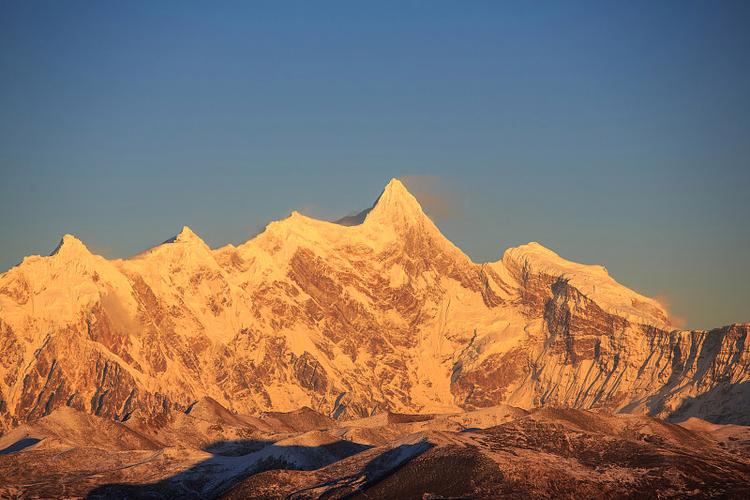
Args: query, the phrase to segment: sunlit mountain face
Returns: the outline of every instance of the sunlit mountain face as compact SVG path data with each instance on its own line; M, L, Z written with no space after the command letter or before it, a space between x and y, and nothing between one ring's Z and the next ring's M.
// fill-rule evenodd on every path
M182 497L346 497L391 498L597 495L632 496L662 491L664 497L698 494L742 497L750 493L750 357L749 324L736 324L705 331L685 331L672 326L667 311L656 301L618 284L601 265L576 264L534 242L507 250L498 262L476 263L445 238L401 182L393 178L370 209L333 223L293 213L243 244L212 249L187 227L161 245L128 259L111 260L92 254L78 238L67 234L50 256L30 256L0 277L0 496Z

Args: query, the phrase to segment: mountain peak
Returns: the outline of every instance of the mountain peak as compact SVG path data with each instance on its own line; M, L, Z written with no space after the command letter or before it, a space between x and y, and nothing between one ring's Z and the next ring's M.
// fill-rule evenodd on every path
M61 255L59 256L74 257L80 255L91 255L91 253L82 241L72 234L64 234L57 246L50 255L52 256Z
M175 238L179 241L193 240L200 239L188 226L184 226L180 232Z
M398 192L402 193L409 194L407 189L403 182L397 178L393 177L388 183L385 187L383 191L394 192Z
M196 234L187 226L183 226L182 230L175 236L165 241L164 243L199 243L204 244L203 240Z
M524 245L506 250L502 258L503 265L510 269L520 270L525 267L533 274L542 274L552 277L561 277L567 280L584 295L595 302L604 310L625 318L635 323L648 324L663 328L669 328L668 312L653 299L642 295L617 282L608 272L604 266L596 264L582 264L567 260L548 248L536 242L531 242Z
M391 203L396 202L406 204L415 205L421 209L421 207L415 197L411 194L403 183L397 178L392 178L385 187L381 195L381 198Z
M211 252L210 247L195 233L187 226L183 226L180 232L176 235L155 246L150 248L135 256L138 258L152 258L155 256L166 256L182 258L189 254L194 255L198 255L202 257Z
M383 191L367 215L365 220L369 222L372 221L389 221L402 225L406 223L424 220L426 216L421 206L415 197L410 193L402 182L398 178L393 178L385 187Z

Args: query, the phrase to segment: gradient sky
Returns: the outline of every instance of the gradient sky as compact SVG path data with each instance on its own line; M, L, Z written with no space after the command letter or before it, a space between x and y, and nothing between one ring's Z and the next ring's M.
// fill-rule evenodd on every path
M283 218L294 208L319 218L336 218L370 205L390 178L407 176L407 184L426 193L440 229L476 261L498 260L505 248L535 240L573 261L604 264L617 280L646 294L665 298L690 327L713 327L750 318L750 2L350 2L46 2L0 1L0 270L16 264L24 255L50 253L64 232L75 233L94 251L109 257L128 256L163 241L187 224L213 246L246 240L269 220Z

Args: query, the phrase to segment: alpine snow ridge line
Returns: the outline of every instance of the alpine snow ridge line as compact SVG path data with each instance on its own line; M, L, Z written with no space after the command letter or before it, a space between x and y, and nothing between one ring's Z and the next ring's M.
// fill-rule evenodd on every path
M444 237L399 179L392 179L371 209L337 223L316 220L294 212L243 244L212 249L186 226L177 236L133 258L109 260L91 253L78 238L66 234L51 256L30 256L0 277L0 433L48 415L62 407L123 421L136 417L158 427L207 396L236 413L284 412L308 407L332 419L349 419L387 412L434 414L469 410L506 404L521 408L556 407L649 415L679 421L697 417L717 423L750 424L750 349L747 324L736 324L707 331L674 329L662 305L619 284L600 266L571 263L535 242L507 250L498 262L475 263Z

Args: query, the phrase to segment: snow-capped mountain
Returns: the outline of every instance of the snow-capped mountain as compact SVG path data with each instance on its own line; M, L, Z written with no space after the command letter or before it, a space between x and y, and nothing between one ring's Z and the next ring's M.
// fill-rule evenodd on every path
M32 256L0 276L0 432L47 415L62 406L123 421L134 415L156 425L172 410L185 410L206 396L237 412L288 411L307 406L335 419L361 417L386 411L429 413L454 412L504 403L524 408L557 406L682 418L696 416L717 422L750 423L750 361L749 324L739 324L708 331L675 330L660 304L615 282L603 267L572 263L534 242L507 250L500 261L478 265L446 239L399 180L393 179L370 210L338 223L316 220L295 212L289 218L269 224L263 233L241 245L211 249L187 227L168 241L130 259L110 260L92 254L80 240L67 234L50 257Z

